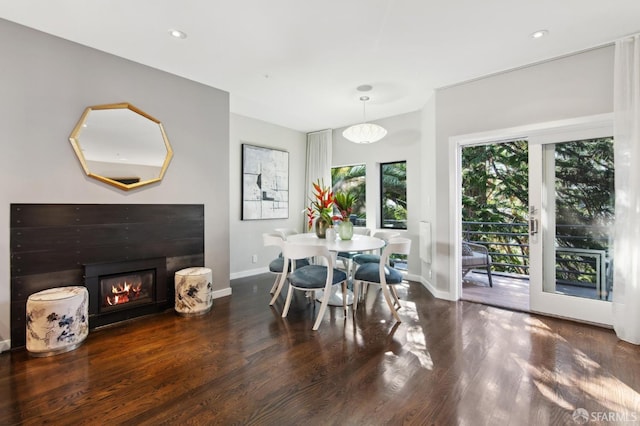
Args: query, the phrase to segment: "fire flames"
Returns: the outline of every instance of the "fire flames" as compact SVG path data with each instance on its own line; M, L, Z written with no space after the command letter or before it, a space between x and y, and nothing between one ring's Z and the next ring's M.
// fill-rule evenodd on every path
M140 294L142 285L141 283L136 284L132 284L125 281L111 287L112 294L106 296L106 301L108 305L113 306L130 302L130 301L138 298Z

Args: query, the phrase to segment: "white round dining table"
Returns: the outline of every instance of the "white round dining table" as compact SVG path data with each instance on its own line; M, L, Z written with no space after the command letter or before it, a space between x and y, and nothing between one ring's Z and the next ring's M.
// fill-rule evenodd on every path
M338 252L362 252L380 249L386 244L383 239L364 235L354 234L350 240L341 240L338 236L334 239L323 239L319 238L313 233L303 233L291 235L287 237L287 243L310 245L324 245L332 253L334 266L336 268L337 256ZM332 295L329 301L329 305L334 306L343 306L342 298L343 298L341 286L333 286L332 291ZM353 294L351 290L347 290L347 304L353 304ZM321 300L323 292L316 292L316 300Z

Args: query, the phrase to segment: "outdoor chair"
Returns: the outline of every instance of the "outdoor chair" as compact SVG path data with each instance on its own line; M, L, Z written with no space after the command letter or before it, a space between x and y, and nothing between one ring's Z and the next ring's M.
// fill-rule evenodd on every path
M491 257L488 253L488 249L483 245L462 241L462 276L463 278L470 270L478 268L485 268L487 271L489 286L492 287L492 282L491 269L492 261Z

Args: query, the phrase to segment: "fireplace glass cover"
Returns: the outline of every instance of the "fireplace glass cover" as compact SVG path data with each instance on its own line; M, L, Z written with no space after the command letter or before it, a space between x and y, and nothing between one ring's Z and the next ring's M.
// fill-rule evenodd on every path
M139 305L153 303L154 297L155 269L140 271L100 277L101 312L111 311L117 309L124 309Z

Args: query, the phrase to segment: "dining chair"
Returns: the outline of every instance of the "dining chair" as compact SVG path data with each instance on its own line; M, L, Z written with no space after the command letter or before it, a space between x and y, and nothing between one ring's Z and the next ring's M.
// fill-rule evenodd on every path
M355 269L359 268L362 265L369 263L376 263L376 264L380 262L380 254L384 248L383 246L377 253L369 252L371 253L364 253L356 254L352 259ZM394 238L399 237L400 233L396 231L381 230L374 232L373 237L382 239L385 243L385 246L390 239ZM367 288L366 283L363 288L363 295L367 295ZM394 266L392 260L388 260L389 266ZM394 287L392 289L396 298L397 298Z
M380 263L380 254L372 253L362 253L354 256L352 261L358 265L363 265L367 263ZM390 239L394 238L399 237L400 233L396 231L376 231L373 235L373 237L382 239L386 244Z
M385 299L395 319L399 322L401 321L397 311L401 306L395 290L394 286L402 283L404 278L402 273L388 264L388 260L391 254L399 254L408 255L411 247L411 240L407 238L393 238L389 240L384 248L378 263L369 263L359 266L354 275L354 303L353 305L354 313L357 309L359 292L361 285L371 284L380 286ZM393 289L391 292L390 287Z
M327 266L314 264L293 269L288 277L289 286L284 307L282 314L283 318L287 316L290 306L292 295L294 290L299 290L313 293L309 299L315 304L315 291L320 290L324 291L319 311L312 329L316 331L319 327L331 296L331 292L333 285L342 284L342 289L346 294L346 286L347 276L345 272L334 268L334 263L332 255L325 245L314 245L298 244L291 242L285 242L283 245L283 255L286 262L290 262L313 257L319 258L324 258ZM343 308L346 315L346 298L343 298ZM285 281L281 277L281 282Z
M290 235L294 235L299 233L295 229L289 228L275 228L274 230L275 232L280 234L284 240L288 240L287 239Z
M285 261L282 255L282 247L284 243L284 240L281 234L276 232L272 233L263 233L263 243L265 247L276 246L280 249L279 255L269 263L269 271L273 274L275 274L275 279L270 292L273 296L270 305L273 305L277 299L281 291L282 286L279 287L280 279L284 269L285 271L284 265ZM295 262L295 268L310 265L307 259L300 259ZM289 268L289 273L291 268Z

